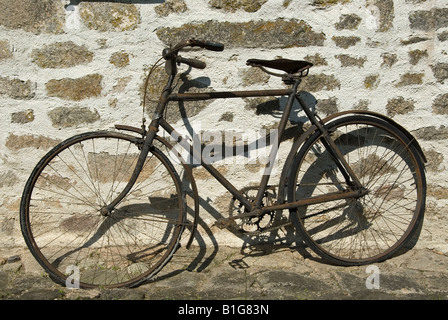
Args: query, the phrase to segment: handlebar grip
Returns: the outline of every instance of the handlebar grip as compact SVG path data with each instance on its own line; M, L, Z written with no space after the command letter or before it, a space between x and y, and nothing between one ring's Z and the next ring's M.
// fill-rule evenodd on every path
M191 59L181 58L181 63L187 64L188 65L194 68L201 69L205 69L206 67L206 63L202 61L194 59Z
M213 51L223 51L224 49L224 45L220 43L209 42L209 41L194 40L193 46L198 46L205 49Z

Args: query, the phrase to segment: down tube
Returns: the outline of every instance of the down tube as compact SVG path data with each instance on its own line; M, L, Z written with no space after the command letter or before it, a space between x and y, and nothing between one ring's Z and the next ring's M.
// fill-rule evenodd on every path
M248 211L252 211L252 205L244 196L241 192L237 189L218 171L211 165L206 163L203 161L201 151L199 151L195 148L174 129L165 119L161 118L160 123L163 129L169 133L171 137L174 137L178 144L180 144L196 161L200 161L201 165L223 186L237 199L243 204Z

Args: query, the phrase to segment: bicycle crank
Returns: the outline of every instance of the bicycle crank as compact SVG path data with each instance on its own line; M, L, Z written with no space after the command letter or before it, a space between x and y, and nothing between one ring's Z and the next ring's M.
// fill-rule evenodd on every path
M261 212L261 210L255 210L251 212L246 212L244 205L234 198L233 198L229 207L229 218L220 220L217 224L227 228L236 230L243 233L257 233L262 232L269 228L273 224L275 212ZM262 206L266 207L274 204L276 200L276 195L274 187L270 187L265 192L262 201ZM254 202L259 187L247 187L240 190L249 201Z

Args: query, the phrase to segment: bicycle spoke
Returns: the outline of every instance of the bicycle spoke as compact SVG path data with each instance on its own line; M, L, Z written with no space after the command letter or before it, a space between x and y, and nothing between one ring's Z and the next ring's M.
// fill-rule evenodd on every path
M178 176L167 160L159 151L151 152L146 159L137 181L128 193L108 216L102 216L101 208L117 197L128 183L139 156L139 151L132 138L111 133L96 133L89 135L81 135L61 144L60 148L50 152L36 174L36 178L27 186L29 194L24 227L31 236L30 248L38 253L42 266L56 277L63 281L67 267L74 266L79 269L80 279L83 286L88 287L104 286L117 287L141 281L158 270L172 255L180 238L181 233L186 224L184 220L185 208L180 192L181 186Z
M368 193L362 197L341 202L334 202L308 206L297 210L296 226L303 229L309 240L309 244L319 253L331 260L347 263L358 263L386 256L406 240L414 227L416 216L420 214L418 184L419 167L409 150L411 141L404 141L397 137L384 123L367 120L358 122L358 118L353 117L353 122L341 120L336 129L332 129L332 136L336 145ZM316 133L316 138L312 139L303 148L297 159L302 159L297 163L296 176L295 199L315 196L348 189L330 154L324 147Z

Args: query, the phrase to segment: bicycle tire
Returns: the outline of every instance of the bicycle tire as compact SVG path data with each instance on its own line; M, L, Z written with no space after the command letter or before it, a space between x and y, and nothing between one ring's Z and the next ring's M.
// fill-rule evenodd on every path
M171 259L179 244L186 220L186 211L180 178L168 158L156 147L151 148L139 177L131 190L109 215L101 215L101 209L117 196L128 182L137 161L141 139L121 133L104 131L77 135L59 144L46 154L36 166L29 178L24 189L21 202L20 219L22 234L31 253L54 281L64 285L76 285L82 288L110 288L135 286L154 276Z
M419 154L409 138L393 125L380 119L366 116L350 116L338 119L327 125L330 135L342 153L344 157L369 193L359 199L341 200L316 205L300 207L290 211L290 217L294 226L303 237L306 244L324 260L332 264L348 266L369 264L386 260L408 246L420 230L422 225L425 207L426 187L424 165ZM305 142L297 154L291 167L288 188L288 198L292 201L349 188L336 164L321 142L322 134L317 130Z

